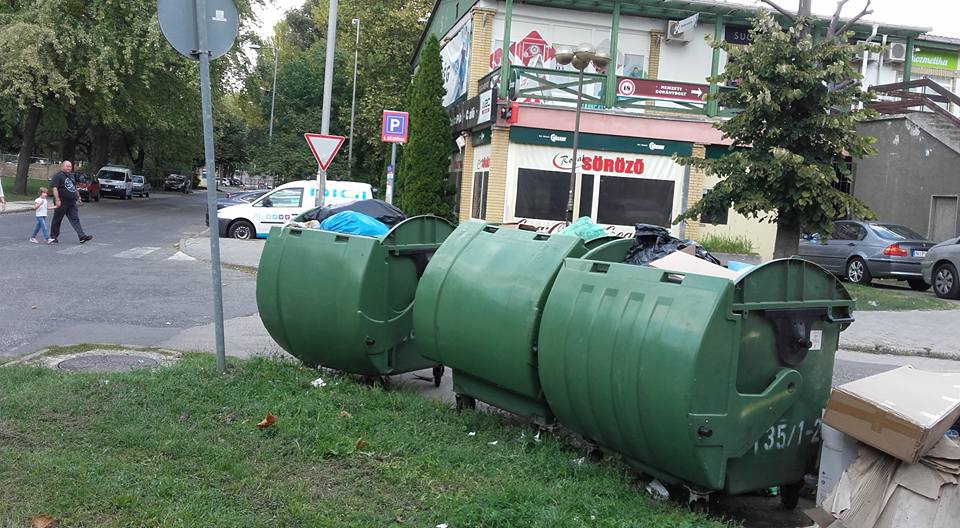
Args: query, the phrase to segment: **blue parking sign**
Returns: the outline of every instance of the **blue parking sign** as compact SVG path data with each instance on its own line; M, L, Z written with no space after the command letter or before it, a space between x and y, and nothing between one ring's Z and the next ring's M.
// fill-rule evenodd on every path
M409 117L407 112L384 110L382 121L382 141L393 143L406 143L408 135L409 123Z

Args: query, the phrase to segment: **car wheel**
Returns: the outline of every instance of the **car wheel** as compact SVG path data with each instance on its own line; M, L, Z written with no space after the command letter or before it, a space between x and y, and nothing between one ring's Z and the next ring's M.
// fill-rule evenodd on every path
M229 237L242 240L251 240L255 235L254 226L249 222L244 220L240 220L231 225L229 229Z
M927 290L930 288L930 284L926 283L923 279L908 279L907 281L911 289L922 292Z
M851 282L859 284L868 284L873 280L865 261L859 257L854 257L847 263L846 272L847 279Z
M934 292L937 297L943 298L956 299L960 298L960 276L958 276L957 268L952 263L944 263L937 266L933 273L933 280Z

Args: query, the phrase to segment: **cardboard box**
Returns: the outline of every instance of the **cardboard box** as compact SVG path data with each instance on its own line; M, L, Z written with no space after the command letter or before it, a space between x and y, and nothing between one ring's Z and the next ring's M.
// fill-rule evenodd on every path
M717 277L728 279L733 281L739 277L739 274L728 269L697 257L682 251L677 251L649 263L649 267L678 272L683 274L687 273Z
M927 372L907 366L851 382L834 389L827 404L823 422L832 427L903 461L914 464L936 444L960 415L960 372Z

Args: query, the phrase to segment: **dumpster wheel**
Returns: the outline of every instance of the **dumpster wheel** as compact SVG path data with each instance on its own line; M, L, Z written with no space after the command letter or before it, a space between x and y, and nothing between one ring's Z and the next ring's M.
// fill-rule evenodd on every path
M433 383L435 387L440 387L445 370L445 367L441 365L442 366L433 367L432 372L433 379Z
M476 409L476 402L475 398L462 394L456 394L455 397L456 404L456 408L457 412L461 412L465 409Z
M797 483L781 485L779 488L780 501L782 506L787 510L793 511L797 507L804 482L801 481Z

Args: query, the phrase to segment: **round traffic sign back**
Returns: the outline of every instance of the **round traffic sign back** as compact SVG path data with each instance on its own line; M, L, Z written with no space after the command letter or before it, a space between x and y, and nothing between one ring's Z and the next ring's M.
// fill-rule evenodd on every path
M163 34L173 47L181 54L191 59L198 60L197 50L199 46L198 41L196 0L158 0L158 20ZM208 48L211 60L222 56L232 47L239 30L239 16L234 0L207 0L204 19L207 29Z

